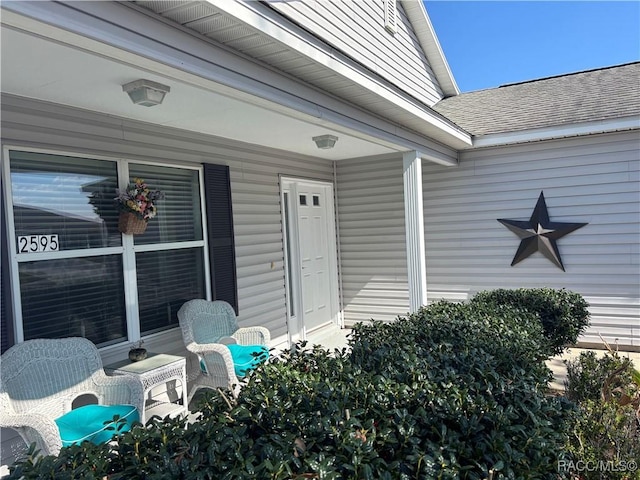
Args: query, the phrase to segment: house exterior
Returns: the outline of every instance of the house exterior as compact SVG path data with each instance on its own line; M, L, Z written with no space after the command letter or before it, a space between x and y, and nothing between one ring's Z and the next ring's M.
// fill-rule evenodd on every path
M422 180L425 238L427 299L465 300L480 290L499 288L538 287L564 288L581 293L590 304L591 326L579 340L581 346L602 347L602 339L625 350L638 350L640 326L639 300L640 188L638 173L640 154L640 62L451 96L434 104L432 108L473 135L473 146L459 151L459 164L452 168L424 162ZM342 242L384 243L372 256L358 243L342 256L343 261L359 268L358 272L374 272L375 256L403 254L388 265L404 264L402 221L392 227L379 219L401 219L403 212L400 181L396 181L393 195L386 196L395 173L403 167L400 159L373 164L366 159L337 162L339 205L342 209L365 203L352 196L351 191L368 192L370 202L362 211L374 212L369 229L357 227L362 222L350 207L349 215L339 214ZM565 269L561 270L539 251L511 267L521 240L496 220L500 219L529 220L543 191L551 222L588 224L556 241ZM353 282L343 279L344 313L347 323L391 316L407 301L404 271L392 285L386 284L375 291L366 275ZM402 299L388 310L375 304L377 298Z
M390 320L437 298L464 299L480 290L499 287L548 286L581 292L592 305L593 326L581 341L600 344L600 336L629 350L640 346L640 233L638 176L640 136L639 63L460 95L421 1L349 2L172 1L126 2L2 2L2 347L34 337L83 335L98 344L105 364L124 358L131 342L143 339L148 350L175 353L184 351L175 313L190 298L225 299L237 309L240 326L260 324L270 329L274 345L281 347L320 331L371 319ZM551 221L589 224L557 241L565 272L538 252L511 267L519 239L496 219L528 220L542 190ZM118 213L112 197L136 176L166 193L144 235L122 235L117 229ZM133 104L122 86L142 78L169 87L162 104L149 107ZM337 137L334 148L317 148L315 137Z
M424 166L425 225L437 225L447 217L446 228L426 229L428 283L430 291L457 296L485 289L515 286L565 288L581 293L590 304L591 326L579 340L583 346L602 347L602 339L623 349L636 350L640 347L640 267L638 254L640 246L640 185L639 181L640 153L640 62L544 79L449 97L433 107L474 135L474 147L460 153L458 172L452 176L436 167ZM519 244L519 238L497 222L498 218L528 220L542 190L545 196L551 221L588 224L557 241L565 272L538 252L513 266L509 266Z
M240 323L268 326L277 345L305 336L311 329L345 323L341 283L360 282L357 254L351 270L349 221L351 192L340 191L338 163L344 161L393 162L406 156L407 165L422 167L422 161L457 166L458 150L471 145L471 135L429 107L457 90L421 4L394 5L396 20L391 32L383 9L365 3L337 2L353 18L361 18L352 39L367 47L351 49L355 43L309 33L344 15L320 5L312 12L302 3L216 2L5 2L2 7L3 62L2 99L3 194L6 245L3 263L3 346L38 336L85 335L101 346L105 362L123 357L130 342L143 338L148 348L177 351L183 348L174 313L185 299L197 297L226 299L237 309ZM122 236L116 227L115 191L136 175L167 194L144 236ZM410 309L404 233L387 246L401 251L378 261L378 272L361 291L375 297L381 289L396 290L387 301L379 298L387 319ZM163 104L151 108L133 104L121 86L143 78L170 87ZM385 190L403 203L421 205L419 176L403 176L402 169ZM336 148L318 149L312 138L325 135L338 137ZM419 259L416 284L424 272L423 240L410 247ZM417 236L423 220L417 209L410 218ZM404 223L404 214L391 220L389 229ZM361 227L370 214L356 211ZM411 75L397 75L404 67ZM371 202L364 191L360 200Z

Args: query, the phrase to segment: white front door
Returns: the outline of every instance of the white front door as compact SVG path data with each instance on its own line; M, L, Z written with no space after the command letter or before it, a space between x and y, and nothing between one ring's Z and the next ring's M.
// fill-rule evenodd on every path
M304 339L309 332L337 321L338 285L332 186L328 183L289 179L283 179L283 204L287 203L283 211L283 219L285 230L285 245L287 261L287 279L289 302L289 330L293 340Z
M307 332L323 325L331 321L331 294L329 276L329 256L325 191L323 187L307 184L298 184L297 194L298 210L298 217L300 264L301 295L304 326Z

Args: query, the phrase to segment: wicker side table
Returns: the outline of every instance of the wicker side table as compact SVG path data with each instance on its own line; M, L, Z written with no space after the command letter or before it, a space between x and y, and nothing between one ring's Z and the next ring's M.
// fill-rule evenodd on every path
M153 416L164 417L168 416L188 415L186 369L186 361L184 357L165 354L149 353L148 357L142 361L134 362L127 360L104 366L105 372L110 375L128 375L137 379L143 386L145 401L144 411L139 413L143 424ZM152 391L162 384L166 384L166 394L152 397Z

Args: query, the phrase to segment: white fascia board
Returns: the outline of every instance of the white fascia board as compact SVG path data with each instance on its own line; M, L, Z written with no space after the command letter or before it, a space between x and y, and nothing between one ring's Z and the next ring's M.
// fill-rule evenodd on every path
M273 10L262 8L261 3L251 1L247 2L223 0L205 0L210 4L229 15L299 53L376 94L400 108L431 125L438 128L456 140L471 144L470 135L451 122L421 107L418 102L393 89L389 88L379 81L365 69L358 69L356 65L312 35L305 32L295 31L282 23L282 16ZM442 53L431 27L438 50Z
M408 130L339 100L263 66L257 64L213 43L205 41L191 33L146 15L140 14L128 7L115 2L73 2L70 6L53 2L33 2L17 1L2 3L2 24L52 40L173 79L288 115L293 118L310 121L352 134L402 151L415 150L426 152L430 160L449 165L457 165L457 152L452 148L444 146L449 155L443 154L432 140Z
M418 155L421 159L429 161L440 165L447 166L458 166L458 157L457 155L453 158L443 154L439 152L432 151L428 152L417 150Z
M459 95L460 91L447 61L425 7L422 1L410 0L401 0L402 5L413 27L419 42L423 49L432 68L438 82L446 97Z
M611 132L640 129L640 115L627 117L589 122L584 122L567 125L525 130L521 131L487 135L475 137L473 143L473 148L490 147L555 139Z

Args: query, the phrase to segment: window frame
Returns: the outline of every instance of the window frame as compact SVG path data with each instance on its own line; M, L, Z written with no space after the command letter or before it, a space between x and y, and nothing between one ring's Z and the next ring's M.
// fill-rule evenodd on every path
M13 316L5 319L13 329L14 337L10 343L19 343L24 341L24 324L19 273L19 264L24 262L57 259L82 258L91 256L120 255L122 259L127 340L111 345L103 345L101 349L108 348L137 341L141 339L138 297L136 254L155 251L195 248L202 248L204 287L206 299L211 301L211 275L209 259L207 216L203 164L187 164L164 161L137 160L133 158L117 157L65 150L38 148L16 145L2 145L2 169L0 175L3 186L4 197L0 206L4 210L7 230L4 239L7 243L9 260L8 265L11 296L10 301ZM11 151L109 161L116 163L118 188L124 189L130 181L129 168L131 164L196 170L198 175L202 232L202 240L163 243L135 244L133 235L122 235L122 244L118 246L18 254L16 242L11 174L10 155ZM149 339L166 334L166 330L145 335L143 339ZM168 331L180 328L176 327Z

